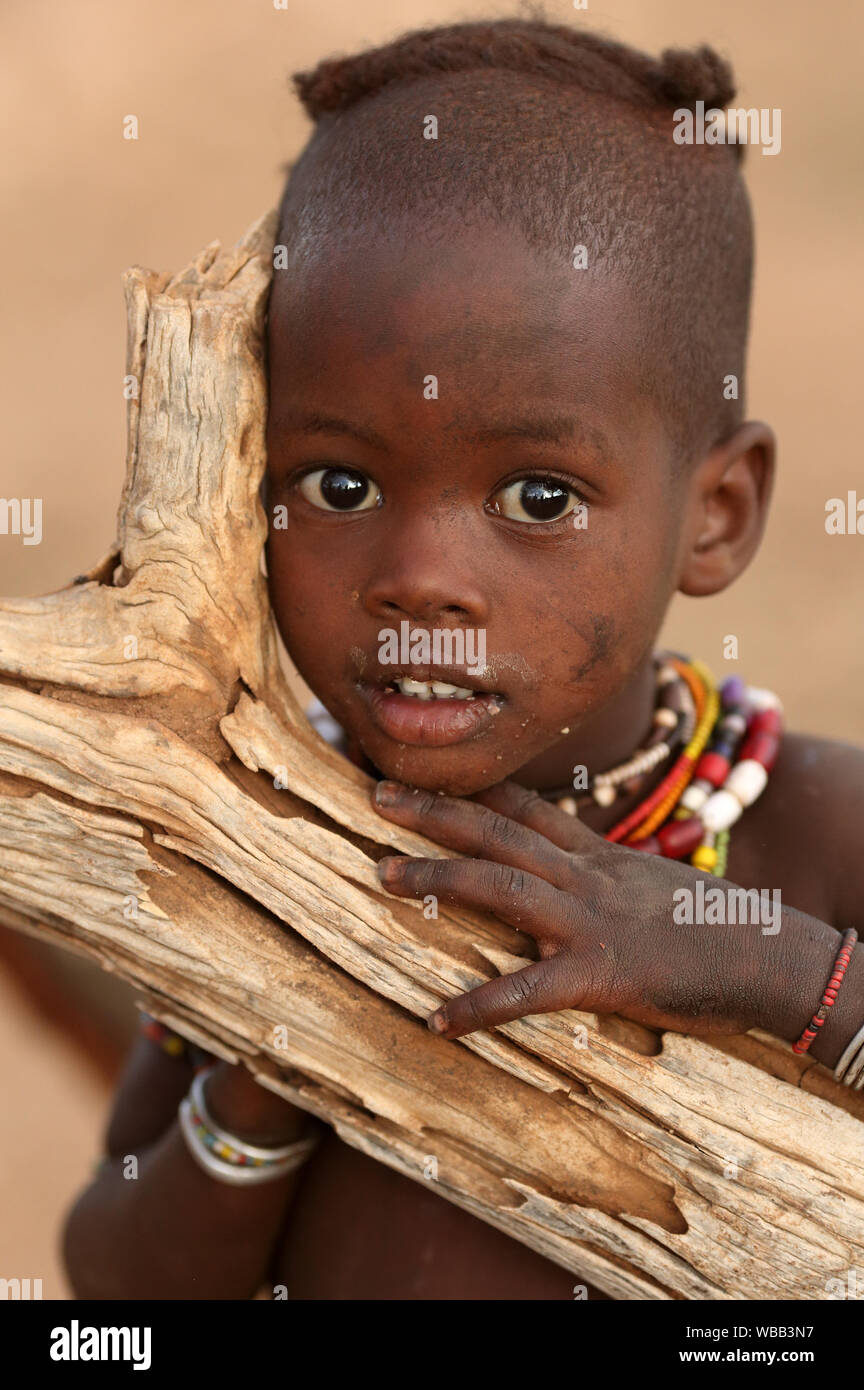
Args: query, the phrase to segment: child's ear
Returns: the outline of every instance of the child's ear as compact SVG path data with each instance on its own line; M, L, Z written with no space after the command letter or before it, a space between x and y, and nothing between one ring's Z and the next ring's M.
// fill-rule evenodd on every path
M684 544L678 590L689 596L706 596L722 591L745 569L758 549L764 528L773 484L776 443L774 434L770 427L760 422L749 422L740 426L730 438L714 448L693 470L690 481L690 494L684 531Z

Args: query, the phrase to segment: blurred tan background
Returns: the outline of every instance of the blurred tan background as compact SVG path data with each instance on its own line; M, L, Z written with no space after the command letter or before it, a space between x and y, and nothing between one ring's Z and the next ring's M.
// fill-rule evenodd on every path
M516 6L420 0L327 0L277 10L271 0L5 0L0 16L4 305L0 366L4 429L0 497L43 497L43 543L0 535L0 594L40 593L61 586L100 557L111 541L123 467L125 318L119 276L128 264L175 269L210 239L232 242L280 194L280 166L300 149L307 127L286 79L326 56L380 43L415 26L518 13ZM860 65L864 12L845 0L727 0L721 7L702 0L592 0L584 13L563 0L550 0L547 17L597 28L651 52L708 41L732 58L739 80L738 105L782 108L782 153L772 158L751 149L746 162L757 227L757 270L749 386L750 415L770 420L780 436L780 472L768 537L757 563L731 592L709 601L679 600L666 633L672 644L702 657L721 676L734 669L782 694L793 727L864 743L864 536L827 536L824 527L826 499L864 488L858 433L857 325L861 320L862 201L859 138L864 110ZM98 1154L108 1097L133 1020L130 995L87 968L7 934L0 941L0 1277L42 1277L45 1297L68 1297L55 1246L61 1217ZM740 662L723 662L724 635L739 637ZM141 138L123 140L122 122L137 115Z

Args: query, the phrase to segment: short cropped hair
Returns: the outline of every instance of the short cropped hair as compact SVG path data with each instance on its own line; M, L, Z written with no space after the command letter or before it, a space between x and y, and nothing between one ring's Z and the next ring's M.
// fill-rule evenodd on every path
M575 247L585 247L588 269L600 267L621 276L635 294L642 348L644 389L653 393L673 442L675 459L693 459L733 432L742 417L753 250L749 201L740 170L741 145L677 144L673 139L675 110L726 107L736 94L730 65L708 46L691 51L666 50L657 60L603 36L536 18L465 23L416 31L378 48L326 61L292 79L300 99L316 126L310 141L289 172L281 204L280 241L316 239L420 215L426 227L456 213L467 225L489 219L519 233L529 245L572 265ZM423 122L433 113L438 121L438 139L423 139Z

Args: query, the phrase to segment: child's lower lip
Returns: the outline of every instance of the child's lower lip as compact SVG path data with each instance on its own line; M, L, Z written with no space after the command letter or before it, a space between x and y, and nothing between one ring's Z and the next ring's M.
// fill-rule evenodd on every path
M384 733L398 742L424 746L445 746L463 741L474 736L493 722L501 707L501 699L496 695L478 695L471 699L443 699L423 700L394 691L386 692L379 688L360 684L359 689L370 710L373 720Z

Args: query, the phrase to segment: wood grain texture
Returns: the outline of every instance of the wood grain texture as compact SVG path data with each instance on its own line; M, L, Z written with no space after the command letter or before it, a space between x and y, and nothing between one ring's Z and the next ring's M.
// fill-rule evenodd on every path
M620 1299L827 1299L830 1280L864 1263L864 1097L837 1086L825 1069L761 1034L710 1042L571 1011L529 1018L449 1044L429 1034L422 1020L438 1001L522 964L532 945L507 925L477 913L445 908L430 922L418 905L388 896L375 875L375 858L393 849L435 856L442 850L379 819L370 803L371 782L312 731L282 675L261 563L266 521L257 495L265 464L266 381L262 343L276 214L267 214L230 251L211 244L176 277L135 269L126 276L129 375L138 391L129 403L128 460L115 547L85 575L56 595L0 603L0 921L79 951L136 986L148 1010L334 1126L344 1140L417 1181L435 1181L442 1195Z

